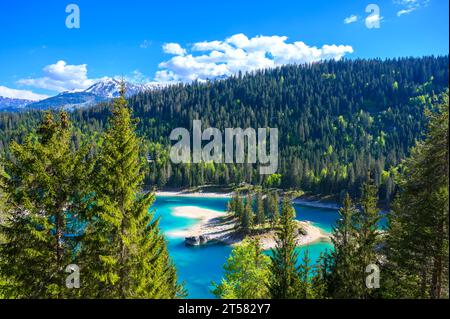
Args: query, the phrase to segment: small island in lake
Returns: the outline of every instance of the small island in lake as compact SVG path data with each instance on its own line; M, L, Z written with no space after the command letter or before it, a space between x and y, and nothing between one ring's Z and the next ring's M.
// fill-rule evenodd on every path
M191 218L199 221L191 227L185 229L168 231L167 235L171 237L177 237L184 238L186 245L193 246L197 246L215 243L220 243L228 245L239 245L246 238L258 239L263 250L273 249L276 245L275 237L276 227L269 218L263 223L253 225L250 231L246 232L240 226L240 219L232 212L225 213L215 210L208 209L195 206L183 206L174 208L173 215L180 217ZM298 234L296 240L298 246L306 245L320 241L330 241L330 235L318 227L314 226L310 221L301 221L295 220L295 226ZM204 196L214 197L221 196L231 197L231 194L216 194L192 193L186 194L170 193L171 196ZM237 197L233 197L230 202L232 206ZM166 191L158 194L170 195ZM264 196L264 200L271 200Z

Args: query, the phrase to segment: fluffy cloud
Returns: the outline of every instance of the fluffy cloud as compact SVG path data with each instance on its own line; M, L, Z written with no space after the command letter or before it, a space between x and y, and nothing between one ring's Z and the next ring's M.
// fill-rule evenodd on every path
M397 16L401 17L400 16L408 14L422 7L424 7L428 5L429 4L429 0L394 0L394 3L402 6L405 7L397 12Z
M358 21L358 17L355 15L350 15L350 16L345 18L344 21L345 24L350 24Z
M178 43L167 43L163 45L163 51L168 54L178 55L182 55L186 54L186 50L181 47Z
M379 26L381 22L384 18L378 14L370 14L365 20L366 26L369 28L375 28L379 27Z
M177 43L165 44L163 48L166 53L170 53L176 55L169 60L159 64L160 71L156 72L155 79L160 82L187 82L195 80L206 81L204 80L235 74L240 71L245 72L275 67L287 64L298 64L315 62L326 59L332 59L339 60L345 55L353 52L353 47L346 45L324 45L320 48L307 45L300 41L289 43L287 36L258 36L250 38L243 34L236 34L222 41L218 40L199 42L192 45L190 54Z
M95 83L95 80L87 77L87 64L75 65L68 65L65 61L61 60L56 63L47 66L43 68L44 77L36 78L20 79L17 84L60 92L76 90L82 90L87 88Z
M48 98L48 96L34 93L32 91L26 90L20 90L8 88L4 86L0 86L0 97L19 99L31 100L35 101L42 100Z

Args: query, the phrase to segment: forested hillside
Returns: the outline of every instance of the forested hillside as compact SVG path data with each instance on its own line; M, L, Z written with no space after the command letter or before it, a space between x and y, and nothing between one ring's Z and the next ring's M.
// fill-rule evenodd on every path
M355 60L331 61L303 66L288 66L206 83L181 84L131 97L129 101L137 121L137 133L144 137L150 159L146 185L181 187L205 184L235 184L245 182L272 187L292 188L305 190L318 194L343 195L347 190L353 196L359 196L361 187L369 169L372 173L375 182L380 188L380 200L389 200L394 190L393 175L401 159L405 158L416 141L423 138L427 122L423 112L448 86L449 56L439 57L407 58L388 60ZM176 127L191 128L193 119L201 119L204 128L210 126L222 129L229 127L275 127L279 129L279 175L268 177L260 176L256 166L223 164L172 164L168 157L169 133ZM38 112L12 114L0 113L0 150L8 158L7 147L11 139L21 140L43 116ZM71 139L75 146L85 137L103 130L110 111L109 105L103 104L90 109L78 110L70 116L78 130Z

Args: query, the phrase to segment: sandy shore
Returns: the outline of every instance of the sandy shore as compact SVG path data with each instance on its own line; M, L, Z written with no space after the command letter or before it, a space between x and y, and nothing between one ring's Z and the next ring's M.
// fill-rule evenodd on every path
M238 245L243 241L244 236L235 230L236 220L227 215L223 212L192 206L182 206L174 209L172 215L188 218L196 219L199 221L190 228L170 231L166 233L167 236L180 238L191 237L206 236L211 240L223 243L227 245ZM300 227L307 233L304 235L299 234L296 239L298 246L307 245L318 241L329 240L329 235L311 223L306 221L297 221L299 227ZM258 234L254 234L249 237L258 238L263 249L267 250L275 247L275 232L272 230L265 230Z
M206 192L195 192L181 191L177 192L173 191L157 191L156 194L158 196L171 196L188 197L192 197L213 198L230 198L232 197L232 193L226 193Z

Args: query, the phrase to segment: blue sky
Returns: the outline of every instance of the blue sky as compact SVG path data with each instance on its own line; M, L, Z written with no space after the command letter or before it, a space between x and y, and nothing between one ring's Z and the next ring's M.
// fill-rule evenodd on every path
M118 1L109 0L93 1L81 0L61 1L0 0L0 95L12 97L32 97L37 98L67 90L83 89L103 77L122 76L136 82L158 81L162 82L200 80L234 73L240 69L245 71L291 63L313 62L323 59L389 57L433 55L443 55L449 53L449 9L447 0L326 0L304 1L300 0L244 1L140 1L136 0ZM80 8L80 28L69 29L66 25L66 6L72 3ZM364 12L370 3L378 5L379 15ZM380 28L368 28L366 22L378 22Z

